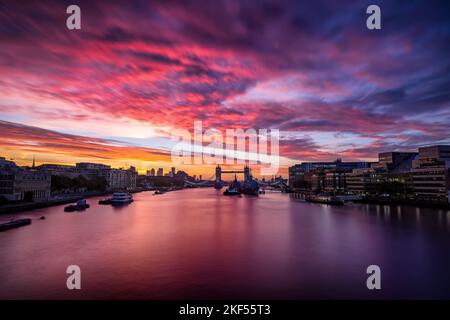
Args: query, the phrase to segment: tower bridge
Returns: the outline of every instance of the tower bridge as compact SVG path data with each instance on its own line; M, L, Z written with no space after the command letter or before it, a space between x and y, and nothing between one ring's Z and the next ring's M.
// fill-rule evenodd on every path
M189 181L185 179L185 186L190 187L215 187L219 189L227 183L222 180L222 174L244 174L244 182L248 182L252 180L251 171L250 167L246 166L241 170L224 170L218 165L215 169L215 174L205 180L197 182ZM266 187L278 189L284 189L288 187L285 181L281 179L277 179L274 181L258 181L257 184L264 188Z
M215 170L215 175L214 175L207 179L199 182L195 182L185 179L185 186L194 187L206 187L213 186L217 188L220 188L227 183L222 180L222 174L244 174L244 181L251 181L251 171L249 167L245 166L243 170L222 170L220 166L218 165Z
M220 166L218 165L215 170L215 182L217 183L221 183L223 182L222 178L222 174L244 174L244 181L249 181L251 178L251 171L249 167L247 166L245 166L243 170L222 170Z

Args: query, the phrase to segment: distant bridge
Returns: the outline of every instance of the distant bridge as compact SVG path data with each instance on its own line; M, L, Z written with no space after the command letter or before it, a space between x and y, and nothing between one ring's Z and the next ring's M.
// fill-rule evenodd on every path
M222 170L220 166L216 166L215 175L213 175L209 178L205 180L198 181L198 182L185 179L185 187L212 187L218 184L222 185L226 184L222 179L222 174L244 174L244 181L247 181L251 179L251 171L249 167L245 166L243 170ZM257 180L258 184L262 187L269 187L282 190L288 187L285 181L281 179L275 179L275 181L263 181Z
M214 175L209 178L205 180L198 181L191 181L185 178L184 181L184 186L187 187L213 187L215 183L214 179L213 181Z

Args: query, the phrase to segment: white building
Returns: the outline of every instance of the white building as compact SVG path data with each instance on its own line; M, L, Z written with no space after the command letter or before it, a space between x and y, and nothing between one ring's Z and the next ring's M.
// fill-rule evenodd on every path
M131 190L136 188L137 174L136 169L132 167L126 170L124 169L111 169L107 171L107 175L106 179L108 184L108 190Z
M0 195L11 201L28 201L32 202L49 200L51 191L51 176L50 174L32 169L18 167L14 162L5 160L5 158L0 158Z

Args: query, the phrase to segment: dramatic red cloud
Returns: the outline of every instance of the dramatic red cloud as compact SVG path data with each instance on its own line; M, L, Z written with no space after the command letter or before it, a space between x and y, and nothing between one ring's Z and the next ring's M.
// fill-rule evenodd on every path
M371 33L364 27L361 4L351 1L338 4L332 1L286 1L257 2L214 1L200 5L185 1L114 2L78 1L82 11L82 30L70 31L65 28L65 5L58 1L35 2L31 5L12 1L0 6L0 75L0 112L3 152L18 158L29 158L29 153L39 153L48 161L62 162L82 158L118 164L134 161L143 170L153 163L170 165L168 139L176 128L192 130L194 121L202 120L204 129L215 128L223 131L228 128L272 128L281 130L280 152L285 164L303 160L331 160L338 156L347 159L375 159L377 152L392 150L412 150L422 145L449 142L450 101L447 59L449 26L447 18L436 4L413 4L406 9L395 4L385 4L385 12L404 12L399 17L387 19L382 32ZM415 21L414 27L404 21L403 15Z

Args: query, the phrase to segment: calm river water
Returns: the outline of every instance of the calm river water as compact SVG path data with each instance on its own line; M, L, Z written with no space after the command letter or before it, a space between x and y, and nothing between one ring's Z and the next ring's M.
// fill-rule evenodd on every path
M292 199L287 194L267 193L258 198L248 197L237 198L222 196L221 192L213 189L188 189L155 196L150 192L135 194L133 204L119 208L97 205L99 198L88 198L91 207L84 212L64 213L63 205L14 215L34 218L32 225L0 233L0 298L77 299L123 299L272 298L277 299L326 298L450 298L450 211L407 207L364 205L349 205L338 207L307 203ZM381 267L381 290L371 291L366 288L366 267L373 264ZM67 290L66 285L66 267L77 264L81 269L81 290ZM0 220L7 220L12 216L1 216ZM44 214L47 220L37 220Z

